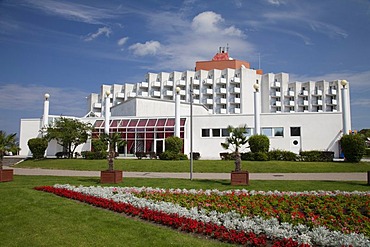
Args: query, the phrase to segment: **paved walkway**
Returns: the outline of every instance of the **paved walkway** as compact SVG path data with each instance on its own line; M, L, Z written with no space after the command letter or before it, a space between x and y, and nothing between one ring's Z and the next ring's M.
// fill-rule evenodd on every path
M362 173L250 173L250 179L253 180L309 180L332 181L367 181L367 173ZM61 170L43 169L13 168L15 175L26 175L65 176L96 177L100 177L100 171L83 171ZM170 173L148 172L124 172L124 177L137 178L173 178L190 179L190 173ZM230 173L193 173L193 179L230 179Z

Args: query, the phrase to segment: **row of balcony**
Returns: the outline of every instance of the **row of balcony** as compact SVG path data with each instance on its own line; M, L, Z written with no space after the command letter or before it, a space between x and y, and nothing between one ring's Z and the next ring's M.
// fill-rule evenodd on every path
M203 84L206 85L213 85L213 79L209 78L203 80ZM225 84L227 83L227 79L225 78L220 78L216 80L216 84ZM174 81L172 80L167 80L163 82L164 87L165 86L172 86L174 85ZM186 81L184 80L177 80L175 85L184 86L186 85ZM138 83L140 88L146 88L150 85L149 84L148 82L140 82L142 83ZM233 77L232 79L231 77L230 83L240 83L240 78L238 77ZM153 81L151 84L152 87L159 87L161 86L161 82L159 81ZM200 85L200 80L198 79L193 79L193 85Z
M307 100L303 100L298 102L298 106L307 106L309 105L309 101ZM295 101L285 101L284 104L286 106L295 106ZM281 101L276 101L271 105L274 107L281 107L282 103ZM323 105L323 100L317 100L311 104L314 105L316 106L319 105ZM337 100L333 99L326 103L328 105L337 105Z

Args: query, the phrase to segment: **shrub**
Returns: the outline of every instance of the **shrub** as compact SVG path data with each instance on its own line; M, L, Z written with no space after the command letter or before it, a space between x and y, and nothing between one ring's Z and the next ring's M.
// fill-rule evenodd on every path
M366 157L370 157L370 148L366 148L365 151L365 155Z
M257 161L268 161L268 156L266 152L255 152L257 153L252 153L253 155L254 160Z
M301 161L310 162L329 162L333 161L334 156L334 152L328 151L324 151L313 150L309 151L301 151L300 154L300 159Z
M287 161L296 161L297 159L297 155L294 153L290 151L280 150L276 149L278 150L273 150L268 152L268 156L269 160Z
M220 158L223 160L233 160L234 159L232 153L224 152L222 153L220 153Z
M365 142L361 135L357 134L352 134L354 135L344 135L341 139L341 145L346 161L359 163L361 159L365 153Z
M270 145L268 137L264 135L252 135L248 140L251 152L253 153L262 152L267 153L269 149L269 145Z
M46 139L42 138L33 138L28 140L28 146L30 150L32 153L32 157L35 159L40 159L44 158L45 154L45 152L48 146L48 142Z
M250 161L254 161L254 156L252 152L246 152L241 154L241 159L244 160Z
M83 151L85 152L81 152L82 157L89 160L93 160L106 159L108 154L106 151Z
M162 153L159 156L160 159L163 160L186 160L188 159L186 155L181 153L177 153L170 151L166 151Z
M165 149L166 151L170 151L176 153L180 153L182 149L183 143L182 139L178 137L174 136L172 136L167 138L166 137L165 144Z

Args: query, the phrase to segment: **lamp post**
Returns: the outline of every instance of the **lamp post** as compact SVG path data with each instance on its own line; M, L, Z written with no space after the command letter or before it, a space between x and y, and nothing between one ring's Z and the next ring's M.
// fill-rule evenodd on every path
M193 178L193 96L194 98L193 89L193 79L191 76L190 81L190 180L194 179Z
M178 87L176 87L175 104L175 132L174 134L175 136L180 138L180 93L181 89Z
M261 130L260 123L260 102L259 98L260 98L259 88L259 84L255 83L253 86L254 90L255 88L254 97L254 134L260 134L260 128Z
M49 112L49 99L50 95L47 93L45 93L44 98L44 109L43 114L42 129L47 128L48 124Z
M104 133L108 135L109 135L109 129L110 125L109 127L110 117L110 91L106 91L105 96L105 124Z
M341 92L342 98L342 114L343 134L348 134L350 129L350 122L348 110L348 91L346 87L348 83L346 80L342 80L340 83L342 86Z

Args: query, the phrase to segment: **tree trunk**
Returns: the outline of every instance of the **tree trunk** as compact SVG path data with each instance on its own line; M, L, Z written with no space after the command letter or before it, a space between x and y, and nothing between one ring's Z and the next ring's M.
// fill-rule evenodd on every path
M239 152L237 150L235 153L235 172L237 172L241 171L241 156Z
M113 171L114 169L114 152L110 151L109 150L108 161L108 169L109 171Z

